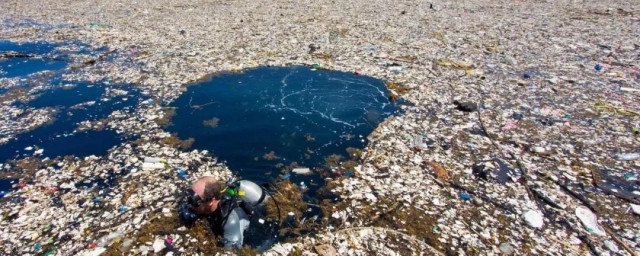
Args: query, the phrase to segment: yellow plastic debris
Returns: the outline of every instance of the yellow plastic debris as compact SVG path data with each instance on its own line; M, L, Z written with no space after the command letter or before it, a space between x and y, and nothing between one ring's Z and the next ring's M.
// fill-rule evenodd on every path
M470 64L462 62L458 62L446 59L439 59L435 61L435 64L441 66L446 67L450 67L454 68L467 70L472 69L472 64Z
M606 112L613 113L617 115L628 116L640 116L640 113L635 111L625 109L621 107L616 107L608 104L602 101L597 101L594 105L594 110L595 110L599 112Z

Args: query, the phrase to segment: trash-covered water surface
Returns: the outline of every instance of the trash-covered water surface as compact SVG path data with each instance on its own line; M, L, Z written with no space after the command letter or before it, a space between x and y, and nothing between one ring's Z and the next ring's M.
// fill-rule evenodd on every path
M288 67L262 67L238 73L222 74L202 83L189 87L187 92L175 101L176 113L168 130L176 133L183 139L191 137L195 139L194 148L210 150L233 170L238 172L245 178L267 182L274 178L282 168L295 162L298 167L314 168L323 165L327 156L337 154L348 157L345 149L349 147L361 148L365 145L368 134L386 117L396 112L398 108L388 100L389 93L383 81L369 77L336 71L316 70L300 66ZM306 169L296 169L296 173L308 173Z
M104 154L106 150L120 143L124 138L115 132L83 127L82 123L88 121L97 121L106 117L116 110L131 109L138 101L136 92L130 93L127 86L113 86L107 81L90 82L69 80L65 79L75 71L70 66L79 62L73 58L94 53L88 46L73 42L69 43L48 43L44 42L26 43L17 43L6 41L0 41L0 78L3 82L0 86L0 102L10 113L3 122L0 132L0 163L13 159L32 155L52 157L70 155L82 156ZM101 52L101 48L94 52Z
M22 108L50 88L50 78L62 73L66 81L88 81L95 86L111 80L104 88L131 83L145 98L131 111L114 112L107 118L77 125L95 131L102 127L137 137L96 156L55 158L29 157L3 163L1 178L17 178L1 201L0 250L7 255L43 254L86 255L205 255L224 254L204 219L189 227L179 222L176 208L188 183L206 174L224 181L234 172L254 180L223 155L227 150L189 149L191 143L211 143L212 139L177 139L166 126L174 112L170 105L207 74L241 70L247 67L301 65L384 78L392 100L409 101L400 114L381 119L362 151L349 150L356 159L326 157L332 172L319 172L326 186L316 191L322 201L306 200L319 178L297 174L318 173L310 164L314 151L291 167L294 158L276 146L249 153L248 164L264 164L260 181L278 177L274 196L280 203L267 206L286 221L278 235L294 234L267 251L265 255L345 255L412 254L429 250L428 255L640 255L640 193L638 179L640 166L640 68L638 60L638 9L633 0L577 1L515 1L506 7L493 1L443 1L419 3L415 1L308 1L305 5L291 5L289 1L210 1L206 4L148 0L130 1L125 5L76 1L71 9L66 1L1 1L0 37L21 42L61 42L55 49L77 50L73 39L110 50L105 62L94 52L86 56L42 53L4 58L15 62L60 59L70 60L61 70L47 67L25 76L0 75L2 99L0 144L9 143L67 112L51 105L29 109ZM198 121L189 120L194 131L221 129L230 118L212 111ZM212 95L198 100L195 94L190 108L187 97L177 111L200 113L217 102L228 104ZM264 128L253 133L238 133L251 139L267 135L293 147L299 134L287 137ZM24 145L11 153L33 156L39 145ZM320 137L311 131L303 142L316 143ZM308 208L321 208L322 215L307 216ZM379 114L371 110L362 116L374 121ZM293 117L276 115L275 125ZM265 95L271 105L278 106L278 99ZM237 151L238 144L225 144L228 149ZM254 106L259 100L238 100ZM228 115L246 116L245 112L233 112ZM52 152L51 144L42 153Z

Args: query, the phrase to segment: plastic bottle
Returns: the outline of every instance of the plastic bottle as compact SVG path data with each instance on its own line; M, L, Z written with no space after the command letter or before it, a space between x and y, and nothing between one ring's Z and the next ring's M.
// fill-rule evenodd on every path
M640 159L640 154L638 153L626 153L622 154L618 154L615 156L616 160L623 161L631 161L635 160Z
M389 67L389 70L397 74L403 71L403 68L400 66L391 66L393 67Z

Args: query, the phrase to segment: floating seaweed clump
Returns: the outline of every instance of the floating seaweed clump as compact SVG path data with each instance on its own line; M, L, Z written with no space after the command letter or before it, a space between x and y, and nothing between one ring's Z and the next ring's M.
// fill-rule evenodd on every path
M177 214L172 214L171 216L159 215L150 218L149 222L143 225L140 229L117 240L111 245L103 255L125 255L129 254L131 249L138 249L142 246L152 243L157 239L166 239L170 236L173 241L173 245L165 247L166 252L173 250L178 246L188 249L188 253L197 253L205 255L213 255L224 249L217 246L220 238L213 233L207 220L203 219L199 219L188 228L185 228L184 224L180 221ZM148 248L152 251L154 249Z
M292 215L296 222L298 219L307 208L307 203L303 199L303 191L297 186L289 180L283 180L275 184L277 189L272 195L272 200L267 200L267 219L271 221L279 221L281 225L287 221L287 219L291 219Z
M218 127L220 119L216 117L213 117L213 118L206 120L203 121L203 125L211 128L215 128Z

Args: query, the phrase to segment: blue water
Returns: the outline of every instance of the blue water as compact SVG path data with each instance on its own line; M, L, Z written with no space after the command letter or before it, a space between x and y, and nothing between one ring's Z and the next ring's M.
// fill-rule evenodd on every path
M112 86L105 82L90 83L64 80L61 75L72 73L72 70L66 69L69 57L73 54L98 54L106 49L97 49L93 51L87 46L75 42L67 43L25 43L19 44L7 41L0 41L0 52L15 52L40 56L47 56L56 60L46 59L16 58L4 59L0 58L0 77L13 78L33 78L34 73L46 70L56 71L50 74L39 75L37 79L46 81L44 90L30 90L31 84L27 83L19 85L36 98L26 102L13 102L12 105L24 108L54 108L58 111L53 122L17 136L6 144L0 145L0 163L13 159L20 158L33 155L34 151L40 148L44 149L42 156L49 157L72 155L80 157L94 154L99 155L103 154L110 148L127 139L113 131L96 131L74 132L80 122L87 120L97 120L106 117L115 110L125 110L133 108L138 102L139 94L129 86ZM105 97L105 89L111 87L126 90L130 94L123 96ZM71 106L87 102L95 103L78 109ZM3 88L0 94L9 91ZM32 146L32 150L25 149Z
M12 78L15 77L27 76L42 71L60 71L67 67L74 61L73 56L79 54L93 56L103 54L107 50L105 47L94 49L90 46L77 41L61 43L35 42L18 43L5 40L0 40L0 77ZM34 56L29 58L22 57L8 58L2 58L6 53L15 54L26 54Z
M364 148L367 137L379 122L397 111L397 107L388 101L388 92L383 81L369 77L334 71L314 70L296 65L295 67L264 67L248 70L240 74L223 74L191 87L173 103L177 114L172 120L173 125L167 129L183 139L190 137L195 139L194 147L211 151L242 177L260 182L269 182L279 174L281 167L275 167L279 163L286 165L295 162L303 166L312 168L325 165L324 158L332 154L339 154L348 158L345 149L349 147ZM219 118L217 127L205 126L202 121ZM265 160L263 155L273 150L278 160Z
M10 58L6 59L0 58L0 76L9 78L23 76L25 76L37 72L48 70L59 70L65 68L68 62L63 59L63 57L55 57L54 53L56 48L61 44L43 43L27 43L19 44L8 41L0 41L0 55L9 52L13 53L28 54L47 57L49 58Z
M97 85L81 83L72 88L58 88L47 90L31 102L23 103L27 106L39 108L46 107L56 107L58 111L52 124L41 126L29 132L19 135L13 140L6 144L0 146L0 162L33 154L33 150L24 150L28 147L44 148L43 156L53 157L58 156L73 155L81 157L94 154L99 155L103 154L110 148L127 139L111 130L99 131L74 132L80 122L86 120L98 120L106 117L115 110L123 110L130 109L138 103L137 94L107 98L102 96L105 90L104 85ZM83 102L95 101L93 105L75 109L70 107Z
M4 197L6 193L10 192L14 183L16 183L19 181L16 179L0 179L0 198Z
M15 42L4 40L0 40L0 51L5 52L15 52L28 54L43 55L49 54L55 51L56 48L63 44L58 43L36 42L17 43Z

